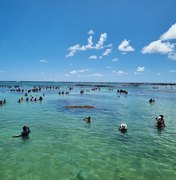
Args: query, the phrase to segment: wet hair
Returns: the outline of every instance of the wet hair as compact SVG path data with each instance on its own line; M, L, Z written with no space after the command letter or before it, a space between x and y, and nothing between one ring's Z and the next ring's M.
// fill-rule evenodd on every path
M23 131L26 131L27 130L27 126L23 126Z

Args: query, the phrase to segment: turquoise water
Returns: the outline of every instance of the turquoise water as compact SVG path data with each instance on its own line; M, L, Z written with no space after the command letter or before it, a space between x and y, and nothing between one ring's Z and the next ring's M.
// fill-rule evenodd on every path
M43 89L39 93L29 93L37 98L45 94L43 102L17 102L19 98L24 97L24 93L20 92L11 92L9 87L0 87L0 100L5 98L8 102L0 108L0 179L5 180L14 180L18 179L35 180L53 180L57 179L66 180L121 180L149 180L153 179L166 180L176 180L176 92L176 86L158 86L158 89L152 89L153 85L146 84L135 87L128 84L104 83L99 83L101 90L93 91L90 90L96 83L81 83L82 87L77 83L33 82L1 82L0 85L18 85L24 89L29 89L35 86L59 86L61 89ZM12 139L12 135L17 135L21 133L22 126L26 124L29 125L31 130L30 139L26 140L19 138ZM155 128L155 117L160 114L164 114L165 118L166 128L160 131ZM92 105L96 107L95 109L65 109L65 105ZM128 124L128 132L122 135L118 130L119 125L124 122ZM74 86L73 90L67 95L58 95L58 91L68 91L68 86ZM129 93L127 96L122 94L118 98L117 89L126 89ZM83 120L84 116L91 116L92 120L92 124L86 124ZM153 104L147 103L150 98L154 98L157 101ZM83 96L79 93L81 89L85 90Z

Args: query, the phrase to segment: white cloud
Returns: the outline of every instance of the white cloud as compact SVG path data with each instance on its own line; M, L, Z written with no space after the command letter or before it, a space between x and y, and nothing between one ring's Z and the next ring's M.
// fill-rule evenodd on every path
M88 43L86 45L82 45L82 46L78 44L75 45L70 47L67 49L69 52L66 56L66 57L70 57L74 56L77 52L81 51L85 51L88 50L93 49L97 50L105 48L104 45L105 40L106 42L107 37L107 33L102 33L100 36L100 38L97 44L93 45L93 37L91 36L88 37ZM107 46L109 47L113 45L111 45L111 44Z
M118 58L114 58L113 60L112 58L112 62L117 62L118 60Z
M171 70L168 72L172 73L176 73L176 70Z
M99 56L99 59L101 59L105 56L108 56L112 51L113 50L109 48L107 49L103 52L101 56Z
M95 33L92 29L90 30L89 30L88 34L91 35L95 34Z
M170 52L168 55L169 58L173 60L176 60L176 51L172 51L174 52Z
M47 63L49 61L42 59L38 61L41 63Z
M90 77L103 77L103 75L98 73L94 73L94 74L87 75Z
M82 73L87 72L90 70L88 69L81 69L77 71L79 72L77 73Z
M79 70L73 70L68 73L73 75L77 74L82 73L90 71L89 69L81 69Z
M93 47L93 40L92 42L93 37L91 36L89 36L88 39L88 44L86 45L81 46L78 44L75 45L68 48L68 51L71 51L65 56L67 57L71 57L75 55L75 53L77 53L79 51L85 51L89 49L92 49Z
M77 74L77 71L75 70L73 70L68 73L70 74Z
M145 67L138 67L136 71L134 73L135 75L143 73L145 71Z
M85 46L85 50L90 49L94 48L93 47L93 37L91 35L88 39L88 44ZM84 47L84 46L83 45L83 47Z
M88 58L91 59L97 59L99 57L95 55L92 55Z
M160 38L162 40L167 40L176 39L176 23L170 27L168 31L163 34Z
M74 56L75 53L80 50L80 45L78 44L75 45L68 48L68 51L70 51L69 54L66 55L66 57L70 57Z
M164 33L160 38L161 39L152 42L148 45L143 48L141 52L143 53L141 54L151 53L155 53L164 54L168 55L168 58L174 60L176 60L176 50L175 48L176 44L174 43L169 42L168 40L172 40L176 39L176 23L170 27L169 30Z
M112 49L106 49L102 55L103 56L108 56L112 51Z
M142 53L144 54L149 53L157 53L166 54L170 53L174 51L174 44L172 44L168 42L163 42L160 40L155 41L151 42L148 46L146 46L142 49Z
M144 72L145 71L145 67L138 67L136 71L139 72Z
M108 69L112 69L112 67L110 66L105 67Z
M70 57L74 56L75 53L71 51L64 57Z
M112 71L112 73L118 76L126 75L129 74L123 71L119 70L120 71Z
M126 40L126 39L123 41L122 42L118 47L119 50L126 53L126 52L130 52L135 50L134 49L133 47L128 44L130 44L130 40Z
M95 49L102 49L105 41L107 40L107 33L102 33L100 36L100 38L98 42L95 46Z

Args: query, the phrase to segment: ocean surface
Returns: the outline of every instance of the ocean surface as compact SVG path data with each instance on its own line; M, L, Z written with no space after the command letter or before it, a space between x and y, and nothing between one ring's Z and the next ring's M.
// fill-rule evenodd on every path
M6 99L6 103L0 106L0 179L3 180L149 180L153 179L158 180L176 180L176 85L159 84L146 84L114 83L84 83L40 82L0 82L0 100ZM12 138L12 136L21 134L23 125L29 125L31 130L30 138L25 140L21 138ZM164 115L166 128L159 130L155 127L156 120L155 119L160 114ZM89 109L84 109L64 108L73 105L86 105L95 106L95 108ZM127 133L121 134L118 129L121 123L125 123L129 126ZM91 124L87 124L82 120L89 115L92 120ZM40 91L24 94L35 87L36 88L41 87ZM118 88L128 91L128 94L121 94L117 93ZM26 102L27 96L30 100L32 96L37 98L37 101L32 101ZM151 98L155 99L155 103L151 104L147 101ZM42 102L38 101L39 96L43 97ZM18 100L23 97L24 100L19 103ZM79 94L81 90L85 90L83 94ZM59 92L64 92L64 96L59 94Z

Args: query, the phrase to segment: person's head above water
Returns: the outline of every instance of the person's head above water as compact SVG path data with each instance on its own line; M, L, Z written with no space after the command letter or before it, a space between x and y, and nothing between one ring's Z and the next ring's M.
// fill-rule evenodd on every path
M23 128L23 131L26 131L28 127L27 126L23 126L22 130Z
M25 125L22 127L23 131L29 130L29 126Z

